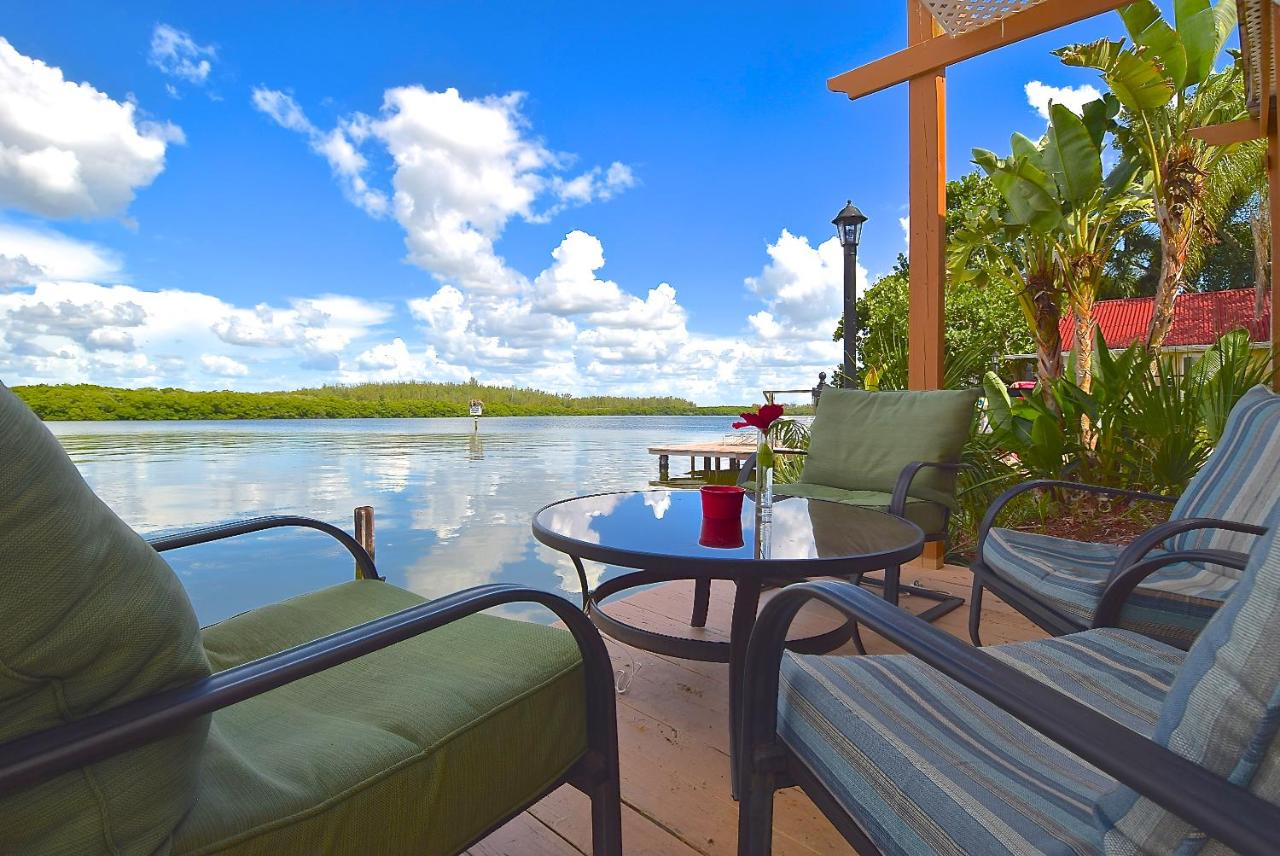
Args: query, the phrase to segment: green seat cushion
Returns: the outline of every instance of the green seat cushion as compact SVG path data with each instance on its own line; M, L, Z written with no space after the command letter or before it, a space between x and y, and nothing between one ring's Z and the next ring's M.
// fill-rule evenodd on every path
M160 556L94 495L55 437L18 398L0 384L0 642L0 743L40 731L179 685L193 683L209 674L194 613L176 576ZM146 854L167 852L171 833L194 800L199 757L209 724L204 718L172 736L0 799L0 854L87 853Z
M197 801L176 835L174 852L255 854L312 853L451 854L539 795L586 752L584 677L576 644L565 630L478 614L215 713L202 763ZM354 581L247 613L204 629L209 660L218 671L423 602L422 598L380 581Z
M811 429L810 443L800 482L857 491L892 493L903 468L914 461L956 463L969 437L979 390L877 391L835 389L823 391ZM909 495L954 508L954 474L927 468L914 478Z
M866 490L847 490L820 484L794 483L775 486L776 495L811 498L880 510L887 512L891 501L891 493ZM945 506L924 500L908 497L905 510L905 517L918 526L928 535L943 534L945 530L947 518Z

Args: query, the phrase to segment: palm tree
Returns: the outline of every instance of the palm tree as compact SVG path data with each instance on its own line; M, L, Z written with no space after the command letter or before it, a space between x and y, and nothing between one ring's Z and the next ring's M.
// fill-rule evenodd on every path
M973 264L973 249L987 246L986 259L995 256L989 249L994 228L1020 236L1020 259L1007 254L993 267L996 277L1021 276L1017 293L1037 346L1039 377L1048 382L1062 375L1059 321L1063 309L1070 309L1076 321L1076 384L1086 391L1091 387L1093 349L1096 327L1092 310L1102 287L1107 262L1124 232L1142 221L1131 215L1149 210L1149 198L1135 188L1139 170L1134 162L1122 159L1104 179L1102 158L1106 134L1119 110L1119 101L1110 96L1085 105L1080 116L1061 104L1050 104L1050 122L1045 136L1037 143L1015 133L1010 157L1001 159L987 150L975 149L974 159L1004 196L1009 211L999 224L975 224L953 256L953 265L962 277Z
M1190 135L1195 128L1244 118L1245 110L1241 72L1237 65L1214 74L1215 63L1237 23L1235 0L1175 0L1175 26L1169 26L1152 0L1140 0L1118 10L1134 44L1127 48L1122 40L1073 45L1055 52L1067 66L1096 68L1124 110L1116 137L1125 156L1149 168L1153 213L1160 237L1160 272L1146 346L1158 351L1172 324L1174 302L1183 285L1188 263L1200 244L1212 237L1205 227L1212 197L1225 191L1225 180L1241 171L1236 160L1259 157L1259 146L1210 146Z

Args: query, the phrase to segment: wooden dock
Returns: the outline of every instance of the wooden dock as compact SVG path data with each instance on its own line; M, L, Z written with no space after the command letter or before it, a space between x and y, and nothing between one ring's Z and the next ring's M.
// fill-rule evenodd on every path
M736 852L737 805L729 795L727 666L661 657L607 640L624 693L618 696L625 853L629 856L728 856ZM468 851L476 856L577 856L590 852L589 806L585 796L565 785ZM677 582L639 591L608 606L619 618L663 632L727 640L732 600L732 585L715 582L707 628L694 631L687 625L692 601L692 582ZM854 852L802 792L792 789L777 794L774 853L778 856L811 856ZM988 592L984 614L984 641L994 644L1040 637L1044 634ZM948 566L938 570L904 567L904 579L968 596L971 577L966 569ZM799 634L833 626L834 617L821 606L804 610L793 629ZM936 625L966 641L967 606L942 618ZM871 653L892 653L898 649L866 630L863 638ZM916 613L932 604L906 596L903 606Z
M689 458L691 474L696 473L698 459L703 461L702 473L708 473L724 471L737 472L748 458L756 452L757 446L753 436L744 433L740 440L732 438L702 443L654 447L648 448L648 454L658 456L659 480L666 481L669 477L671 458ZM773 450L775 454L799 454L802 450L781 448Z

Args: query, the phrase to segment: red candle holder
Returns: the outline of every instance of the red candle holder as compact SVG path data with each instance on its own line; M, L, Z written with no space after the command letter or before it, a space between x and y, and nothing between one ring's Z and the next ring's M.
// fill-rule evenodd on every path
M740 519L745 491L743 487L724 485L707 485L700 488L703 518L709 520L735 520Z

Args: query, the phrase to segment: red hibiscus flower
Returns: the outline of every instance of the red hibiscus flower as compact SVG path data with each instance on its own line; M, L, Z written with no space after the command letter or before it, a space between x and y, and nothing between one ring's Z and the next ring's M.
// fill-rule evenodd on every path
M772 423L783 415L784 406L776 404L766 404L759 407L756 412L744 412L740 414L742 421L734 422L732 427L738 429L749 427L754 427L767 434Z

